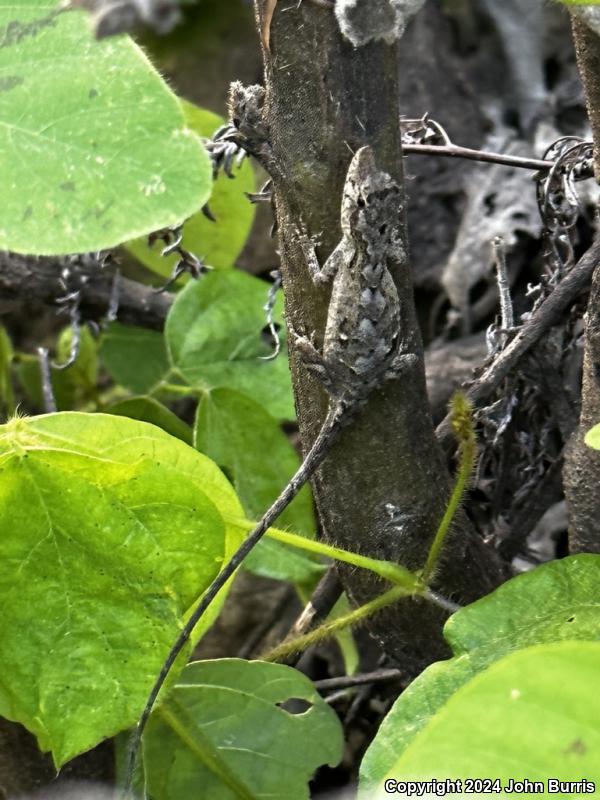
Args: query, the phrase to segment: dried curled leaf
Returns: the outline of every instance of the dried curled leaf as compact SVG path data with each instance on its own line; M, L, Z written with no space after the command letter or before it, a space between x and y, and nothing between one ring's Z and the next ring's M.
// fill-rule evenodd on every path
M466 205L454 247L445 268L442 281L452 305L464 316L468 313L470 291L478 282L492 276L493 255L491 243L497 236L502 238L508 250L516 244L518 232L525 233L536 238L541 234L542 226L532 185L531 176L527 171L503 166L482 165L470 173L466 189ZM515 140L507 146L495 135L483 145L482 149L503 152L514 155L526 155L530 147L524 142Z

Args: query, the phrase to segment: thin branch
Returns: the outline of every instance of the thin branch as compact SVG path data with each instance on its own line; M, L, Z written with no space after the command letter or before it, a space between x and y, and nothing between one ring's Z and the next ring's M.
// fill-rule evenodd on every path
M48 349L40 346L37 350L41 379L41 386L45 413L53 413L57 411L56 401L55 400L51 378L49 355Z
M549 148L542 159L538 159L498 153L459 146L453 142L444 127L426 113L420 118L400 118L400 126L402 133L402 148L404 154L438 155L448 157L455 157L518 168L522 168L550 174L555 170L561 171L563 155L560 150L553 150L554 144ZM573 177L576 181L594 177L593 167L586 148L591 147L591 143L577 137L562 137L557 141L578 140L573 155L577 162ZM557 156L549 159L550 154Z
M514 315L506 264L506 251L504 242L501 236L496 236L493 240L492 245L496 270L496 276L500 303L501 315L501 325L504 332L512 330L514 323Z
M597 238L591 246L572 269L531 315L513 339L483 371L479 378L466 390L466 395L475 408L483 403L500 385L502 381L516 365L523 355L531 349L589 285L595 268L600 262L600 238ZM436 433L439 441L446 450L451 449L453 442L449 413L438 427Z
M453 614L461 609L462 606L446 598L437 592L429 589L423 596L450 614Z
M317 585L310 599L288 634L288 638L303 635L326 619L335 604L343 593L343 587L333 563Z
M314 682L315 687L321 692L334 689L349 688L356 686L398 680L402 680L406 681L406 677L401 670L392 668L380 669L371 672L326 679Z
M188 618L166 658L152 688L137 725L131 734L126 758L125 777L125 790L130 790L143 733L160 692L179 654L188 641L194 629L210 605L269 528L313 475L326 458L341 429L340 425L336 424L338 409L331 410L301 465L277 498L263 515L252 531L231 557L204 593ZM405 587L395 587L395 591L407 593Z
M36 301L56 308L57 299L63 294L60 282L65 263L59 258L37 258L5 253L0 253L0 299L3 307L13 304L21 306ZM174 299L173 295L165 294L157 295L153 289L126 278L120 278L118 282L118 320L125 323L158 330L162 329L167 313ZM114 274L92 265L77 265L76 272L82 286L80 308L82 320L101 320L114 315L116 303Z
M463 147L455 144L437 145L413 144L403 144L402 148L405 155L413 154L420 155L433 155L445 157L458 158L519 168L535 171L548 171L554 166L553 161L495 153L490 151L479 150Z

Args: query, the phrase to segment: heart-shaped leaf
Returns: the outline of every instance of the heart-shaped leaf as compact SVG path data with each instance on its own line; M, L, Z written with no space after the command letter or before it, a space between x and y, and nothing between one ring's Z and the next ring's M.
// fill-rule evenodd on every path
M508 655L480 674L459 690L391 767L388 777L398 782L435 779L439 781L462 779L465 794L469 794L469 778L489 781L488 785L471 786L473 796L508 796L534 794L581 797L593 792L600 779L600 699L596 690L600 665L600 643L566 641L549 645L533 646ZM387 797L397 789L388 786L388 792L382 787L376 797ZM439 797L438 791L425 789L421 797L430 798ZM559 782L573 782L573 786L561 786Z
M277 419L294 419L294 410L289 369L287 359L282 355L273 361L261 360L272 351L272 345L264 341L261 333L266 323L264 308L269 288L267 283L240 271L233 270L209 273L198 281L189 283L176 299L167 318L165 333L171 363L190 385L200 389L231 388L251 397ZM281 304L277 303L277 317L281 321Z
M192 446L193 438L192 429L187 425L168 408L152 397L141 396L128 398L111 404L106 410L107 413L114 414L151 423L164 431L186 443Z
M546 564L512 579L487 596L454 614L446 623L444 634L455 654L454 658L431 665L404 691L380 727L361 764L361 786L368 798L370 789L379 783L421 730L438 714L456 691L476 675L509 652L536 644L557 642L567 639L600 640L600 601L597 588L600 581L600 555L582 554Z
M250 519L258 519L277 497L299 466L300 461L277 422L254 400L230 389L216 389L205 395L198 405L194 434L196 447L210 457L227 472ZM245 561L245 568L266 577L298 583L312 582L322 573L323 567L305 554L274 541L264 539ZM280 527L290 527L294 532L314 536L315 529L311 496L308 487L304 487L297 497L277 521Z
M102 336L101 357L112 378L121 386L137 394L148 394L166 378L170 368L163 335L156 331L124 325L115 322L111 324Z
M211 162L199 138L186 126L179 102L137 46L127 36L95 41L84 12L58 13L56 5L45 0L22 0L18 3L0 2L0 172L3 190L3 209L0 230L0 248L18 252L47 255L93 251L109 248L153 230L177 224L197 211L209 197L211 185Z
M251 165L246 159L241 166L233 168L234 179L221 173L214 183L208 203L210 210L216 221L211 221L201 212L194 214L183 226L183 247L202 259L205 264L217 269L232 267L244 245L252 227L256 208L248 199L245 193L255 192L255 179ZM139 239L127 245L128 249L146 266L159 274L167 277L171 275L177 256L173 255L162 257L158 246L150 247L146 239ZM186 122L193 131L200 136L209 138L225 121L214 113L181 100Z
M239 659L225 659L188 664L163 705L151 717L143 743L144 765L148 791L157 800L181 800L198 796L198 789L202 786L202 796L217 800L259 799L280 800L309 798L307 783L315 770L323 764L336 765L342 756L343 734L337 716L320 697L311 682L302 674L287 666Z
M0 714L25 725L36 735L43 750L51 750L57 766L135 722L163 661L179 631L185 613L207 587L240 539L237 530L225 527L221 514L242 513L235 494L212 461L151 425L119 417L97 414L63 413L28 419L14 419L0 428L0 578L3 604L0 619Z

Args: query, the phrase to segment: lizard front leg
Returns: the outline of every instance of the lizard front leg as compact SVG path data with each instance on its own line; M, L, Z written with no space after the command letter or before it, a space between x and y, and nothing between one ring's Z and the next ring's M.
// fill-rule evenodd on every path
M355 248L351 240L344 236L322 266L319 261L316 251L314 239L309 236L303 228L297 228L297 238L303 253L305 261L314 284L318 286L330 281L354 258Z

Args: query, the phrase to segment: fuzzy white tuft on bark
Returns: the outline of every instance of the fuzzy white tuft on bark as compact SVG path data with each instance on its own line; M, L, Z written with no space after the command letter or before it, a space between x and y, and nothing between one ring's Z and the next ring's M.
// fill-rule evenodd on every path
M335 12L341 32L356 47L362 46L372 41L381 40L390 44L400 39L408 22L421 8L426 0L337 0L335 7Z
M598 35L600 35L600 7L596 6L571 6L570 9L573 13L585 22L590 29Z

